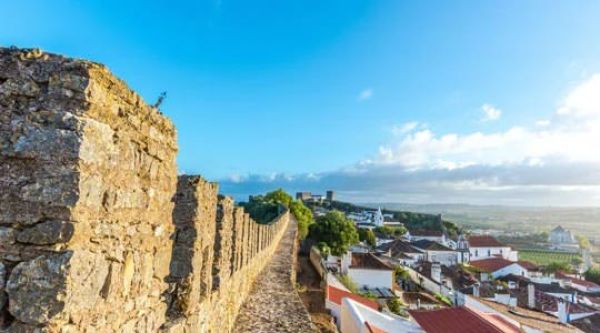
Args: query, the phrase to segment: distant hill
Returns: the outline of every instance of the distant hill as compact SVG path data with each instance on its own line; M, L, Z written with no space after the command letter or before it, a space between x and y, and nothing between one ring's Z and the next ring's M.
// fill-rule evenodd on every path
M495 229L538 233L550 230L558 225L565 227L578 234L585 235L600 243L600 207L535 207L513 206L456 204L417 204L395 203L366 203L361 205L368 207L382 207L393 210L404 210L427 214L443 214L444 219L450 220L465 228L472 228Z
M396 210L381 207L384 214L393 214L395 220L403 223L408 230L428 230L445 231L453 238L457 236L459 229L457 225L450 221L444 220L441 214L436 214ZM322 206L329 209L334 209L348 213L353 212L360 212L364 210L372 210L377 208L377 206L365 205L357 205L352 203L337 201L330 202L325 202L321 204L313 203L307 204L310 206Z

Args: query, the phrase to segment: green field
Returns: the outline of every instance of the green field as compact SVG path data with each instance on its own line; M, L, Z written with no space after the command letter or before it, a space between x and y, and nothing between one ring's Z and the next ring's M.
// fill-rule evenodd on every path
M564 262L570 264L572 263L573 259L577 258L581 259L581 255L576 253L568 253L555 251L535 250L526 250L518 250L520 260L530 261L538 265L546 265L553 262Z

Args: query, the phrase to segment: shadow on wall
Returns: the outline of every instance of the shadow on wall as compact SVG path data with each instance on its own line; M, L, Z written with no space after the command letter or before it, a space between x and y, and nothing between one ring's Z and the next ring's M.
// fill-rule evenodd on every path
M213 247L215 242L217 197L218 187L216 183L210 183L199 176L192 176L184 175L178 177L177 190L173 199L175 205L172 218L175 229L172 239L173 243L169 269L170 273L166 279L169 284L169 289L166 296L168 318L176 318L194 311L194 305L203 301L208 295L212 288Z

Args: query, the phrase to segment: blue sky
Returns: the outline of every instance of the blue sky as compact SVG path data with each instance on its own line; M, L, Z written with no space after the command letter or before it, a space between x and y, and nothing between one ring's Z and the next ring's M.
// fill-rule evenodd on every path
M223 189L240 197L281 185L291 191L336 188L344 199L358 201L447 202L557 205L589 205L600 199L597 159L586 158L586 151L592 156L597 117L580 117L582 107L600 111L593 94L599 86L594 78L600 71L600 2L594 1L291 1L148 1L2 1L0 40L2 46L39 47L43 50L102 62L152 104L163 90L169 94L161 110L177 124L180 151L177 164L182 172L199 173L223 183ZM586 179L570 180L568 171L586 167ZM585 90L593 92L578 98L577 88ZM547 174L536 181L524 175ZM520 150L532 141L540 144ZM583 146L581 153L570 148ZM552 149L543 145L554 141Z

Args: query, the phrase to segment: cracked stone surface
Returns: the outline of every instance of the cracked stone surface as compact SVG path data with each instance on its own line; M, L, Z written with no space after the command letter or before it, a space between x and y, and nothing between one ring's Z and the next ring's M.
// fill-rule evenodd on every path
M241 309L236 321L235 332L271 333L282 332L317 332L310 319L309 315L300 298L292 282L294 271L295 243L297 227L296 221L292 218L286 231L278 246L276 251L271 260L257 278L250 294Z

